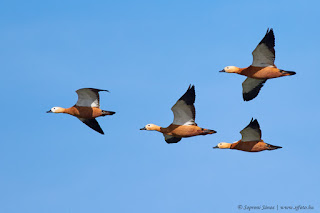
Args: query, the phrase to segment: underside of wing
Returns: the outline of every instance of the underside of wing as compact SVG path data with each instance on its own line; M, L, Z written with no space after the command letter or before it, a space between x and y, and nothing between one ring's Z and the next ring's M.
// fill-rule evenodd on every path
M76 104L76 106L93 107L100 107L99 100L99 91L107 91L108 93L108 90L103 90L91 88L84 88L76 91L76 92L78 95L78 100Z
M275 52L274 48L275 44L275 39L272 27L270 30L268 29L265 36L257 46L253 52L252 51L253 59L252 66L259 67L275 67L274 63L275 59Z
M242 137L241 141L245 142L252 141L261 141L261 132L259 124L257 120L252 118L252 119L248 126L247 126L241 131L240 132L242 136Z
M165 140L168 144L173 143L177 143L183 138L171 136L169 135L163 134L165 138Z
M195 91L194 86L190 87L192 86L190 85L187 91L176 103L171 109L173 111L174 115L174 119L173 124L180 125L195 125L195 109L194 105L195 99Z
M80 121L81 119L81 121L92 129L102 134L104 134L104 133L96 119L87 119L79 118Z
M243 93L243 97L244 101L249 101L253 99L259 94L260 90L263 86L267 79L259 79L249 78L249 77L242 83Z

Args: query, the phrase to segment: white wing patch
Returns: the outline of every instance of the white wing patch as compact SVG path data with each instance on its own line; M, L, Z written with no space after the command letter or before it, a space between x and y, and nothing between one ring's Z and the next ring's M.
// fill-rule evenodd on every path
M195 120L194 122L195 114L194 105L187 105L183 100L179 100L171 109L173 111L174 115L174 120L172 124L179 125L195 125Z
M252 66L259 67L275 67L274 63L275 59L275 54L268 48L266 44L262 43L258 45L252 53L253 57L253 59Z
M80 89L76 91L78 95L78 102L77 100L76 106L93 107L100 107L99 102L99 96L98 92L92 91L94 90L87 88L83 88L85 89Z

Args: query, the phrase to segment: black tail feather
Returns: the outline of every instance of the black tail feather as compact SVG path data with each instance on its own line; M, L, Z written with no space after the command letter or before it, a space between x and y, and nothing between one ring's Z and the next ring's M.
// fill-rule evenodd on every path
M208 134L212 134L217 133L215 130L205 129L204 128L203 133Z
M295 75L296 73L297 72L291 71L281 70L280 72L284 74Z
M293 71L287 71L285 72L291 75L295 75L297 73Z
M112 115L116 113L117 112L109 111L102 110L102 116L108 115Z
M283 148L281 146L277 146L268 144L268 150L273 150Z

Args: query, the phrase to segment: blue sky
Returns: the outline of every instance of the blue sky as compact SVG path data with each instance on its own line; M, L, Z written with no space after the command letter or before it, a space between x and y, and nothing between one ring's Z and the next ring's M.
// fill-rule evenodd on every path
M8 213L133 212L191 212L239 212L237 205L312 205L317 210L300 212L315 212L319 210L319 144L318 140L319 100L319 17L319 1L283 1L61 1L36 1L1 1L0 6L0 57L2 109L0 160L0 211ZM241 76L217 72L228 65L243 67L250 65L252 61L251 53L263 37L268 27L274 28L276 40L276 65L281 69L296 71L297 75L268 81L256 99L247 103L242 100L241 85L245 78ZM138 130L149 122L165 127L173 121L173 115L170 108L186 90L189 84L195 84L197 119L199 126L216 130L217 134L184 139L178 144L166 144L161 134ZM118 112L112 116L97 118L106 135L101 135L90 129L75 118L67 115L44 113L53 106L70 107L78 100L75 90L84 87L108 89L111 93L101 93L101 109ZM222 141L233 142L241 138L240 131L248 124L252 117L257 118L262 130L262 137L267 143L284 147L273 152L248 153L231 150L212 150L213 146Z

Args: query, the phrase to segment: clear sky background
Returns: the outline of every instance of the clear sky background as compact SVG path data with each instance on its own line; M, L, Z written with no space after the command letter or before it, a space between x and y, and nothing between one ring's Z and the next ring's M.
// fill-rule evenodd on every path
M0 2L0 71L1 106L0 163L0 212L11 213L51 213L128 212L182 213L245 212L238 209L238 205L312 205L316 209L298 212L320 212L319 199L320 195L319 144L319 50L320 18L318 1L283 1L279 0L257 1L145 1L13 1ZM232 65L243 67L249 66L252 61L252 51L264 36L268 27L273 27L276 39L276 65L285 70L296 71L297 75L267 81L257 98L249 102L243 102L241 85L245 77L233 74L219 73L225 66ZM217 134L183 139L177 144L166 144L162 134L138 130L150 122L166 127L173 121L173 115L170 109L188 88L189 84L195 84L197 120L199 126L216 130ZM44 113L54 106L69 107L76 103L77 97L75 90L86 87L108 89L111 93L101 93L101 109L118 112L114 115L97 119L106 134L100 135L70 115ZM233 142L241 138L240 131L249 123L252 117L257 118L262 130L262 138L268 143L284 147L278 150L255 153L211 149L219 142Z

